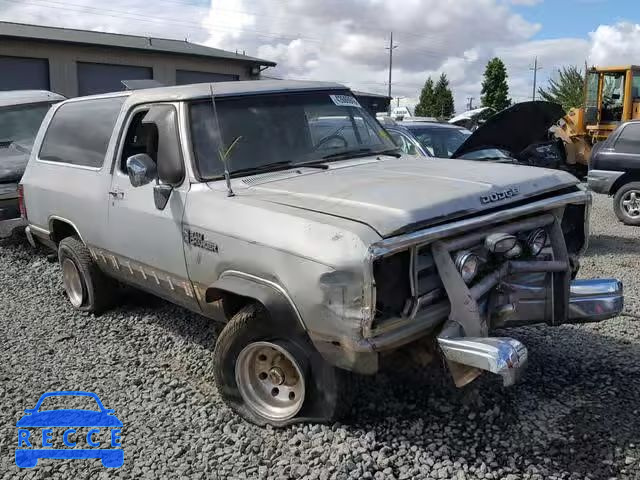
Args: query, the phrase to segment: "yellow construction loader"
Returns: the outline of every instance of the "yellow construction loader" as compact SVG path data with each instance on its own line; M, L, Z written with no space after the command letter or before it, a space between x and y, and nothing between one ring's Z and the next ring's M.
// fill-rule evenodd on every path
M558 126L553 128L555 135L565 143L566 160L567 166L573 170L586 173L593 145L598 142L606 139L621 123L634 119L640 119L640 66L622 66L618 67L593 67L587 71L585 81L585 107L571 109Z

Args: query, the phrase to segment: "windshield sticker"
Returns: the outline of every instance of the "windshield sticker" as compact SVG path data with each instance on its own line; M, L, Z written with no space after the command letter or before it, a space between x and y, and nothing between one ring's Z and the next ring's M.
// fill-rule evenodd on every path
M340 106L351 107L362 108L358 101L352 96L346 95L329 95L335 105Z

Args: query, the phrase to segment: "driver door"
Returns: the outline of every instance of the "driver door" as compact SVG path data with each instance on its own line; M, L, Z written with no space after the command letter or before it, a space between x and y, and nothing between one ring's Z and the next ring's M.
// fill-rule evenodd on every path
M154 200L154 188L158 179L140 187L133 187L127 173L127 158L137 154L146 154L158 164L158 130L154 124L143 122L151 105L137 107L129 115L113 167L108 210L108 227L109 262L114 274L129 283L192 309L199 310L192 286L188 279L183 247L182 222L189 182L186 178L181 185L174 188L164 210L157 209ZM179 137L170 141L180 142Z

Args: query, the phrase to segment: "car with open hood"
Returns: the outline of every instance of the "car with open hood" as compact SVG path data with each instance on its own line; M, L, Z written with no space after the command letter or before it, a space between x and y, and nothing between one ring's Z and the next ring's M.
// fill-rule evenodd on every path
M529 355L523 342L494 333L495 329L537 323L553 325L602 321L617 315L623 306L622 284L614 279L574 280L588 237L590 195L568 172L515 165L403 155L388 134L343 85L322 82L248 81L159 88L72 99L55 106L44 120L22 181L28 238L57 249L65 291L73 308L94 313L113 305L116 281L141 288L224 324L214 348L212 370L220 396L233 411L255 424L281 426L294 422L335 420L349 411L350 372L373 374L383 368L389 356L400 351L413 353L402 358L444 358L458 387L488 371L501 376L511 386L522 374Z
M24 221L20 217L18 201L18 184L25 169L36 134L44 117L52 104L64 100L63 96L48 91L30 90L0 92L0 239L10 236L15 229L24 226Z

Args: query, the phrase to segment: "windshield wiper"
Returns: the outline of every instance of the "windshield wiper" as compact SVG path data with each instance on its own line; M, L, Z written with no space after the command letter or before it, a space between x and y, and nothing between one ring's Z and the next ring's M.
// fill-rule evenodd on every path
M380 151L376 151L370 148L361 148L359 149L349 150L323 156L322 159L325 160L331 160L355 158L363 157L367 156L384 155L392 156L398 159L401 155L398 149L389 149Z
M300 163L296 163L289 161L281 161L277 162L274 162L254 167L250 167L236 170L230 172L231 176L247 174L251 174L277 170L285 170L285 169L301 167L302 166L312 168L326 169L329 167L326 165L321 165Z

